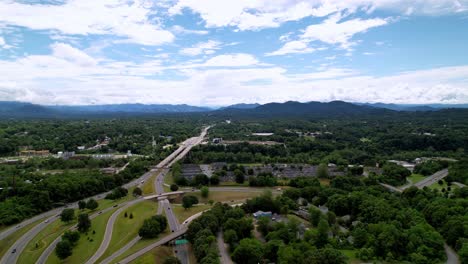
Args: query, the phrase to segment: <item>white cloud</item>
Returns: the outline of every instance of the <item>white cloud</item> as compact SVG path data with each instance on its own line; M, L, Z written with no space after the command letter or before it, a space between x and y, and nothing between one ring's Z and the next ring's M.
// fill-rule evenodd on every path
M76 104L135 103L185 103L199 105L216 105L243 102L262 102L295 100L304 101L320 101L339 100L369 102L406 103L466 103L468 99L468 66L447 67L399 73L380 77L369 76L352 69L330 68L303 74L292 74L280 67L264 64L250 54L227 54L216 56L204 62L184 65L177 64L166 66L156 59L140 63L97 60L83 52L66 44L58 43L52 45L52 55L33 55L12 61L0 60L0 100L15 100L46 104ZM167 70L184 78L179 80L166 80Z
M195 56L203 54L212 54L217 50L221 48L222 43L218 41L210 40L206 42L197 43L196 45L195 45L189 48L185 48L180 51L181 54L191 56Z
M320 24L311 25L306 28L304 33L299 38L309 41L313 41L317 40L329 44L339 44L342 48L347 49L352 46L351 39L355 34L366 32L369 29L385 25L388 23L387 20L379 18L369 19L362 20L358 18L340 22L340 16L332 16Z
M276 27L287 21L296 21L308 17L324 17L337 12L355 13L359 10L363 10L370 14L375 10L383 10L405 15L441 15L449 13L456 13L468 11L468 1L464 0L415 0L411 1L403 0L316 0L312 1L302 0L285 0L277 1L255 0L241 0L231 1L209 0L202 1L196 0L177 0L175 4L169 9L169 13L173 15L181 14L186 9L198 13L205 22L207 27L223 27L230 26L238 28L240 30L255 30Z
M125 38L127 42L131 42L146 45L158 45L174 41L174 35L149 19L149 16L155 12L148 5L148 1L141 0L129 1L110 0L102 1L93 1L69 0L62 4L53 5L43 4L25 4L9 1L4 1L0 2L0 24L13 25L25 27L35 30L54 30L66 35L87 35L91 34L106 35L112 35Z
M84 52L73 47L67 44L61 43L54 43L51 47L53 51L53 56L75 63L81 66L91 66L96 65L97 61Z
M206 35L210 32L209 31L203 30L190 30L178 25L176 25L171 28L174 33L179 34L189 34L202 35Z
M269 56L274 56L290 54L301 53L310 53L315 51L315 49L310 47L308 47L308 43L309 42L305 41L295 40L297 41L292 41L288 42L282 47L280 49L273 52L267 53L264 55Z
M259 62L256 58L251 55L247 54L229 54L227 55L220 55L212 58L206 61L202 66L209 67L242 67L255 65L259 64Z

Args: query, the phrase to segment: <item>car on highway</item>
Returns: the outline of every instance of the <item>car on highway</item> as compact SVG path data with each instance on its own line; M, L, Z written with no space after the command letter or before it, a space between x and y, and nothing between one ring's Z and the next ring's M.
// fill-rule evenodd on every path
M102 211L101 211L99 212L98 213L98 214L102 214Z
M118 205L117 204L112 207L117 207Z
M16 248L12 250L12 254L16 253L17 249L16 251Z
M48 219L44 221L44 223L48 223L50 221Z

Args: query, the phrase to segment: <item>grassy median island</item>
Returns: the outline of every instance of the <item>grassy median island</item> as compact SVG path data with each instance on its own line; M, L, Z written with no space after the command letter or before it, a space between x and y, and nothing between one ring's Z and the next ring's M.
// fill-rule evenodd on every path
M72 264L77 263L84 263L96 252L100 245L103 239L108 219L117 209L111 210L98 216L91 221L91 228L87 234L80 233L80 238L77 245L73 249L73 254L69 257L62 261L56 256L55 251L48 259L47 263L68 263ZM93 230L95 232L93 235Z
M146 247L154 243L155 243L164 237L170 234L169 227L167 229L156 238L152 239L142 239L138 241L135 245L126 251L118 257L113 261L110 263L117 263L121 260L129 256ZM104 260L104 258L103 258L98 261L98 262Z
M413 184L415 184L421 181L427 177L419 174L413 174L409 177L407 177L407 181L408 180Z
M108 248L98 262L103 260L111 255L116 251L123 247L138 235L139 228L142 226L144 220L156 214L158 206L157 202L153 201L142 201L122 211L117 218L114 225L111 241ZM131 214L134 218L129 218ZM125 213L127 213L127 217L125 217Z
M183 208L182 205L178 204L172 204L172 209L176 217L180 224L182 224L186 219L195 214L211 208L211 206L209 205L194 205L193 207L186 209Z
M165 246L161 246L153 249L130 263L135 264L162 264L166 258L170 256L174 256L172 247Z
M0 241L0 256L4 256L12 245L21 237L35 226L46 219L48 218L44 218L36 221L25 226L19 230L11 234L4 239ZM18 225L17 223L16 226Z
M71 227L76 223L76 220L69 223L63 223L58 217L55 221L47 226L37 235L28 243L24 251L20 255L18 259L18 263L35 263L39 258L44 251L54 240Z

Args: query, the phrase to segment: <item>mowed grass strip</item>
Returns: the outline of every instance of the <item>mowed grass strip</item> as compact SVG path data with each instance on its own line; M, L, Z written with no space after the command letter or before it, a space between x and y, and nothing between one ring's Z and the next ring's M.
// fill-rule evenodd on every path
M174 255L172 247L165 246L161 246L153 249L130 263L135 264L162 264L167 257L172 256Z
M182 224L186 219L195 214L200 212L211 208L211 206L209 205L195 205L192 207L188 209L184 209L182 205L176 204L172 204L172 209L176 217L180 224Z
M145 239L139 240L136 244L113 261L111 262L112 264L117 263L121 260L129 256L146 247L156 242L162 238L170 234L169 228L165 228L167 229L156 238L152 239Z
M108 248L98 262L103 260L108 257L113 253L118 250L124 246L138 235L139 228L142 226L144 220L156 214L158 205L155 201L142 201L122 211L117 218L114 225L111 241ZM130 214L133 214L133 219L130 219ZM125 217L125 212L127 213L127 217Z
M71 256L66 259L62 261L56 256L55 251L49 258L47 262L52 264L59 263L67 263L71 264L76 263L84 263L96 252L100 245L103 239L107 222L110 217L117 209L111 210L98 216L91 221L91 229L86 233L80 233L80 238L77 245L73 248L73 252ZM95 232L93 235L93 230Z
M58 237L62 235L62 233L66 231L76 223L76 219L69 223L65 223L60 220L60 218L56 218L58 219L51 223L46 227L37 235L29 242L25 249L21 254L18 259L18 263L35 263L41 255L46 248Z
M47 218L45 218L36 221L27 225L15 232L11 234L4 239L0 241L0 256L4 256L7 253L7 251L15 242L17 240L30 230L35 226L46 219ZM10 252L8 252L8 253L12 253Z

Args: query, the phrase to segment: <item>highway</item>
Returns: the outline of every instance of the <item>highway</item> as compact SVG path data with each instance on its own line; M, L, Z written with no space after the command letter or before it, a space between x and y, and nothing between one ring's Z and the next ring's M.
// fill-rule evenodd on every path
M156 194L143 197L138 200L132 201L132 204L127 204L125 208L143 200L158 198L158 214L161 214L163 209L164 210L171 232L175 232L179 230L179 224L170 204L166 197L172 194L181 194L184 192L173 192L165 193L163 185L165 177L169 170L168 168L174 163L174 160L180 160L188 153L187 149L191 149L195 145L200 143L206 135L209 126L202 131L199 137L190 138L183 142L180 147L157 165L155 167L151 172L159 172L154 182ZM106 251L112 238L112 232L116 218L123 208L121 208L119 212L116 211L109 220L106 227L104 238L97 252L88 260L87 264L95 263ZM106 259L105 260L106 263L110 263L114 259L126 251L125 250L136 244L140 238L136 237L122 249L116 252ZM188 255L186 246L176 248L177 254L182 263L188 263Z
M112 214L107 223L104 237L102 242L100 246L93 256L85 263L90 264L96 263L99 258L104 254L108 247L112 238L112 235L115 222L116 221L119 214L124 210L131 206L144 200L143 198L138 198L140 199L133 200L121 207Z
M420 189L427 187L441 180L447 176L448 176L448 169L444 169L442 170L437 172L430 176L429 176L415 184L413 185Z
M26 220L14 227L12 227L0 233L0 240L8 236L27 225L41 219L46 219L44 222L40 223L35 226L16 241L7 251L0 261L0 264L6 264L17 263L18 258L29 242L46 227L53 222L53 221L61 212L66 207L60 207L41 214L30 219ZM193 146L200 143L206 135L208 130L211 127L207 127L202 130L201 136L190 138L183 142L179 148L165 159L148 172L124 185L122 187L129 189L134 186L138 186L141 182L149 180L154 172L156 172L159 168L163 168L172 165L174 162L183 158ZM103 199L109 192L105 192L88 198L93 198L97 200ZM77 201L68 205L68 208L78 208Z
M54 240L44 251L41 255L36 263L37 264L45 264L47 260L53 252L56 246L61 240L61 236L60 236ZM102 214L112 210L116 208L114 207L109 207L99 212L97 212L93 214L89 217L90 219L91 220ZM76 229L77 225L75 225L70 228L70 230ZM125 206L127 202L121 204L118 206Z

